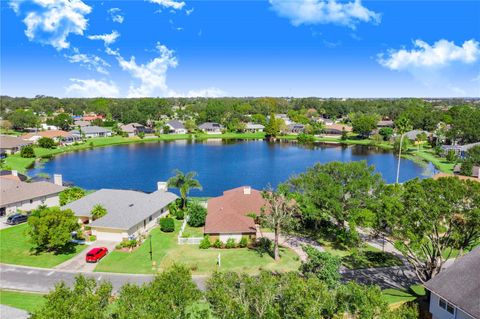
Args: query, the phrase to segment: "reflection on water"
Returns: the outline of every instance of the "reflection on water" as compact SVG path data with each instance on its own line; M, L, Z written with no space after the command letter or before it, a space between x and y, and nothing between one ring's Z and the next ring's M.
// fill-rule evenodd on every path
M156 182L167 180L177 168L184 171L197 171L199 179L203 186L203 192L195 190L190 193L194 196L219 196L224 190L244 185L249 185L260 190L269 184L275 186L318 162L323 163L334 161L365 161L379 172L387 182L394 182L395 178L397 160L393 153L382 149L364 145L342 146L327 144L302 145L292 141L281 141L269 143L258 140L243 141L214 139L199 141L186 140L163 142L154 142L108 147L70 153L59 156L40 167L32 170L30 174L46 173L50 174L57 173L63 174L65 179L87 189L112 188L137 189L148 191L155 190ZM401 181L419 177L431 176L435 172L433 165L422 165L402 158L401 167Z

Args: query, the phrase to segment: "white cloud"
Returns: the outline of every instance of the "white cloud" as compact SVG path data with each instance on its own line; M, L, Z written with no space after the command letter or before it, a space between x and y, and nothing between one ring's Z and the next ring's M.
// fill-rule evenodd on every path
M186 9L185 14L188 16L194 12L194 8L192 8L187 10Z
M124 17L122 12L121 9L117 8L112 8L108 10L108 12L112 21L115 22L122 24L124 21Z
M449 41L442 39L431 45L421 40L417 40L413 43L416 49L409 50L403 49L389 51L386 58L382 53L378 58L378 62L383 66L393 70L401 70L419 68L435 68L447 66L454 62L458 62L468 64L475 62L480 58L480 43L472 39L464 42L462 46L457 46L453 41Z
M112 82L108 83L106 82L93 79L86 79L88 80L80 79L73 78L69 80L73 83L66 88L66 96L71 97L116 97L119 95L119 91L116 85Z
M70 34L75 34L82 35L87 28L88 20L84 17L91 12L92 8L80 0L33 0L29 4L28 8L25 13L25 17L23 21L27 27L25 33L29 40L45 44L51 45L58 50L69 48L70 44L67 39ZM10 2L10 6L17 14L21 14L21 8L25 0L15 0Z
M355 0L351 2L338 2L335 0L268 0L272 8L279 16L289 19L294 26L298 26L303 24L307 25L322 24L335 24L355 28L355 25L360 22L366 22L379 23L381 19L380 14L370 10L362 5L361 0Z
M227 95L227 93L219 88L211 87L206 89L192 90L188 91L185 95L180 94L179 96L186 97L210 97L208 98L223 97Z
M118 63L123 70L129 72L134 79L140 81L140 84L136 86L132 85L129 88L128 97L144 97L158 95L169 96L173 93L169 89L166 82L167 71L171 67L175 68L177 66L178 62L174 55L174 51L169 49L165 46L157 42L156 49L158 50L159 56L145 64L137 64L134 55L127 62L118 52L112 51L113 55L117 56Z
M78 63L83 66L90 70L94 70L100 73L105 74L109 74L106 68L111 67L106 61L99 57L95 55L83 54L78 52L78 50L75 50L76 53L72 55L65 55L69 62L74 63Z
M183 8L185 6L185 2L181 1L182 2L178 2L173 0L149 0L150 2L155 3L165 8L170 8L175 10L179 10Z
M105 46L107 46L113 43L117 40L120 35L117 31L114 30L109 34L92 35L88 36L88 39L93 40L100 40L104 42Z

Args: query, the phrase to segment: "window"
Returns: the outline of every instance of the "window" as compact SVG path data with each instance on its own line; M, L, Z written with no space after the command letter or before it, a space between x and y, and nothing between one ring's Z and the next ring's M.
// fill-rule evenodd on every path
M33 200L31 198L29 202L30 202L31 205L33 202Z
M442 309L446 309L446 302L445 300L440 298L439 301L439 305Z
M447 310L446 308L447 312L448 312L452 314L454 314L454 309L453 305L449 304L447 304Z
M451 314L453 314L455 313L455 309L453 305L449 303L445 300L441 298L439 300L439 307L445 310Z
M153 217L151 215L149 218L149 222L152 221Z

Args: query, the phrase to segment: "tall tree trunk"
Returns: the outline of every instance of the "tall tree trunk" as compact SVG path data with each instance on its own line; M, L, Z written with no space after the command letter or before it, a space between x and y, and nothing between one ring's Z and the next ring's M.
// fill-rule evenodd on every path
M397 185L399 181L400 165L401 157L402 147L404 135L403 133L401 136L399 148L399 153L397 166L396 183Z
M274 248L274 257L275 261L278 261L280 259L279 252L279 243L280 227L277 225L275 228Z

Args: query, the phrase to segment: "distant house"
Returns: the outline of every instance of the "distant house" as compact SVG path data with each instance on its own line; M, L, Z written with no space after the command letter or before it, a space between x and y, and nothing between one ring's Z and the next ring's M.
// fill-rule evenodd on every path
M479 146L480 144L480 142L476 142L476 143L467 144L463 145L442 145L442 149L444 153L445 154L446 154L451 150L453 150L458 157L464 158L466 155L469 149L474 148L472 147Z
M208 134L221 134L224 128L221 124L213 122L206 122L202 124L197 128Z
M219 239L224 242L231 238L238 242L242 237L246 237L253 241L256 237L256 226L253 218L247 215L254 213L259 215L265 202L260 191L252 189L249 185L229 190L224 192L222 196L209 199L206 206L208 210L204 229L204 233L209 235L212 241Z
M263 132L265 127L263 125L259 124L252 123L248 122L250 123L246 123L245 127L245 131L254 133L255 132Z
M296 123L292 123L292 124L287 125L287 131L290 133L296 134L303 133L305 129L305 125Z
M25 140L19 137L7 135L0 135L0 152L1 156L5 156L5 154L13 154L17 152L24 146L32 144L32 142L30 141Z
M405 137L412 141L416 141L418 135L424 133L427 137L428 138L432 136L433 136L433 134L427 131L419 130L412 130L410 131L405 133L404 136Z
M290 119L287 114L275 114L275 118L278 119L282 119L287 126L291 124L296 124L291 120Z
M72 134L79 137L85 136L86 138L103 137L107 137L112 136L112 132L111 130L96 126L86 126L82 128L81 127L81 132L78 130L74 130L70 132Z
M91 124L91 122L89 121L80 120L76 120L75 122L74 120L74 126L77 127L81 127L90 126Z
M330 125L335 124L335 121L332 119L325 118L323 117L318 117L320 118L316 118L315 121L319 123L323 123L325 125Z
M158 224L158 219L168 214L168 205L177 199L177 195L167 191L166 183L159 183L157 191L149 194L143 192L128 190L102 189L64 206L65 209L71 209L79 219L80 222L90 227L94 236L99 240L115 241L119 242L125 239L135 237L141 234L144 234L153 227ZM99 219L93 220L91 212L95 205L101 205L107 210L107 214Z
M187 132L187 130L183 124L183 123L177 120L171 120L166 123L166 126L170 127L170 132L168 133L181 134L186 134Z
M120 131L128 135L128 137L131 137L136 136L141 132L145 133L146 129L144 125L137 123L129 123L131 124L121 125L120 127Z
M478 247L467 254L459 258L450 266L442 271L432 279L425 283L425 288L431 292L429 310L432 315L432 319L476 319L480 318L480 247Z
M42 123L40 127L41 127L42 130L58 130L59 128L57 126L53 125L49 125L45 123Z
M392 128L394 127L394 122L391 120L381 120L377 122L377 127L379 128L383 128L387 127Z
M50 207L59 205L59 193L65 189L62 185L62 179L61 175L55 175L54 178L55 183L43 182L39 182L29 183L8 178L0 177L0 216L5 216L3 215L14 213L18 210L25 211L30 211L37 208L42 205Z
M98 119L103 120L105 119L104 115L99 114L95 114L91 113L93 114L88 114L81 117L81 120L86 121L90 121L90 122Z
M61 130L49 130L45 131L40 131L38 132L25 134L21 136L24 139L35 143L41 138L45 137L46 138L52 138L55 142L66 145L72 144L81 140L80 136L75 135L70 132L68 132Z
M326 125L324 128L325 134L330 135L341 135L343 131L350 132L352 132L352 127L342 124L333 124L331 125Z

